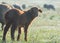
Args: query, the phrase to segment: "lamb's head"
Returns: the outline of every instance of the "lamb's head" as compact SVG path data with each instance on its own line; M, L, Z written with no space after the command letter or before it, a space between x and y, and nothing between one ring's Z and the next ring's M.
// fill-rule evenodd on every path
M38 11L42 13L42 10L37 8L38 7L34 7L32 8L31 9L31 14L35 17L39 16L38 15Z

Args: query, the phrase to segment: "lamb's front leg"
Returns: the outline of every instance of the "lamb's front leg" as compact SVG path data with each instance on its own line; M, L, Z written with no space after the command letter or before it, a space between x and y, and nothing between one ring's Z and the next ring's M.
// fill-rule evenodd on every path
M19 27L18 30L18 34L17 41L19 41L21 33L21 27Z
M24 30L25 36L24 40L25 39L26 42L27 40L27 33L28 25L25 25Z

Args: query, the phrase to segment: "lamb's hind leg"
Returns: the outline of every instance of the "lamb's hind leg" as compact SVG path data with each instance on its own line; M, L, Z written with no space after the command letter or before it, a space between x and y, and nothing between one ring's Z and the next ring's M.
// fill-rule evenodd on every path
M1 27L3 31L4 26L4 23L3 22Z
M17 27L17 25L16 24L12 24L11 31L11 38L13 42L14 40L14 34Z
M5 41L7 32L11 24L12 23L7 23L4 29L3 36L2 41L3 39L3 43Z

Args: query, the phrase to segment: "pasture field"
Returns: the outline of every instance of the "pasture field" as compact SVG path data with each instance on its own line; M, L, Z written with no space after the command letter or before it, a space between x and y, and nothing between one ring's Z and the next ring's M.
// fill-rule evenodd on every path
M39 16L33 20L28 29L27 40L27 42L24 41L24 31L22 27L21 31L22 29L20 40L18 41L16 41L18 31L16 29L15 36L15 41L13 41L15 42L11 41L10 30L10 28L6 36L6 42L9 43L13 43L11 42L16 43L60 43L60 0L48 0L50 1L46 0L37 0L39 1L35 0L25 0L27 1L23 0L0 0L0 2L7 2L7 3L12 5L13 4L18 4L16 5L22 6L22 4L26 4L28 9L29 4L30 5L34 6L33 5L35 6L36 5L43 10L43 13L41 14L39 14ZM54 11L50 10L50 11L46 9L43 8L43 4L46 4L46 3L49 4L51 4L55 6L56 7L56 11ZM0 43L2 43L3 30L2 32L1 27L1 23L0 25L0 31L1 29L0 34ZM44 2L45 3L43 3L43 2ZM23 7L21 7L21 8L22 8Z
M53 14L49 16L48 14L46 17L44 15L39 15L37 18L32 21L31 25L29 26L29 28L28 28L28 35L27 35L27 39L29 40L26 42L24 41L24 32L22 27L22 33L21 33L21 38L20 41L16 41L17 35L18 32L17 31L15 32L15 41L13 43L60 43L60 20L59 19L60 19L60 16L58 14L56 15L56 14ZM10 30L8 32L6 38L7 43L11 43L12 42L10 37ZM3 31L0 31L0 43L2 42L2 33L3 33ZM53 19L51 19L53 17ZM53 16L52 15L53 15Z

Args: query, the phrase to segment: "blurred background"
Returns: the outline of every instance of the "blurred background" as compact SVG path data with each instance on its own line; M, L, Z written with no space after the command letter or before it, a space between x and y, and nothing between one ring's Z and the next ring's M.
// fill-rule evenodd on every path
M54 5L55 8L59 8L60 6L60 0L0 0L0 2L4 2L8 3L12 5L13 4L17 4L21 6L22 4L26 4L26 6L32 5L36 5L42 7L43 7L44 4L50 4Z
M36 19L33 20L32 24L29 26L29 29L28 29L28 40L27 43L60 43L60 0L0 0L0 2L6 2L7 4L10 4L10 5L17 5L20 6L22 10L26 10L29 9L35 6L36 7L40 8L40 9L42 9L43 13L39 13L39 16ZM18 43L21 42L21 43L25 43L25 41L23 40L23 36L24 36L23 31L21 36L21 41L18 42ZM9 40L10 40L10 38L6 38L9 39L9 40L7 40L10 43L10 41ZM10 37L9 33L7 36ZM15 43L17 43L16 41ZM1 33L1 32L0 33ZM17 33L16 33L17 34ZM2 35L2 34L1 35ZM1 39L1 38L0 39Z

